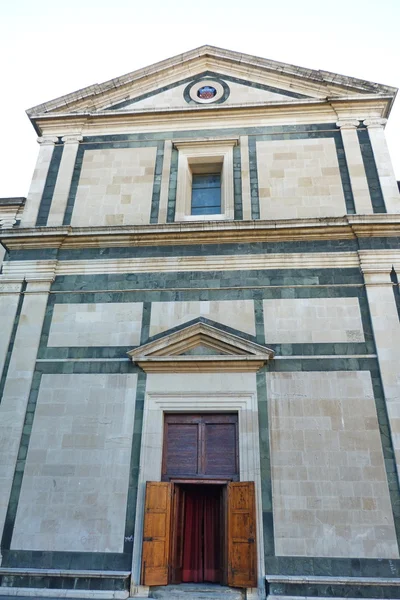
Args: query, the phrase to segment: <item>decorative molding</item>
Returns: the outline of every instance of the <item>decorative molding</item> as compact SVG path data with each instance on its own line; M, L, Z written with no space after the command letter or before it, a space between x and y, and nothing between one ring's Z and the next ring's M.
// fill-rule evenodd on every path
M381 273L385 281L389 285L393 285L390 279L390 274L394 266L396 271L400 271L400 249L395 250L364 250L358 251L361 271L365 274L376 274Z
M36 277L47 277L86 274L84 275L126 273L159 273L164 272L219 271L289 269L338 268L359 268L358 252L349 252L279 253L252 254L193 256L105 259L68 260L58 261L38 261L26 260L5 262L3 266L3 273L9 277L27 276Z
M16 224L18 219L21 215L27 198L21 197L17 197L13 198L11 197L9 198L0 198L0 229L12 228Z
M171 373L184 372L256 372L269 360L273 358L275 352L265 347L214 327L205 323L199 322L171 334L166 333L156 340L132 350L127 353L131 360L146 372L153 373L167 372ZM209 355L190 355L184 354L200 346L210 349L213 353Z
M178 139L172 141L174 147L179 150L190 148L190 150L200 148L213 148L217 145L232 146L236 146L239 142L239 136L234 137L209 137L205 139L194 138Z
M185 244L200 244L231 243L285 241L303 241L356 239L362 237L396 237L400 235L400 214L377 214L366 215L350 215L334 218L286 219L271 221L262 220L252 221L206 221L124 226L83 227L59 226L54 227L14 228L0 233L0 239L10 250L54 248L61 249L178 245Z

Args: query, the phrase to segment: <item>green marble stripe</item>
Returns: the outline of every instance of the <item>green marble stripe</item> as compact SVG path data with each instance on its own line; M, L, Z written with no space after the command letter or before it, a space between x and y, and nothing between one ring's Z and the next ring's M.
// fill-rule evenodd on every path
M203 299L209 289L216 289L225 287L234 288L258 288L268 286L278 287L285 286L306 286L304 287L346 285L355 286L364 284L359 269L347 268L345 269L315 269L255 270L215 271L193 271L149 273L102 274L88 275L68 275L56 277L52 287L52 292L79 290L83 292L90 291L98 291L98 302L106 302L112 291L119 291L141 289L160 291L168 289L175 289L177 294L183 289L206 288L202 291ZM298 297L307 297L306 289L297 288ZM323 297L327 295L322 287L315 293L315 297ZM273 293L273 288L266 292L266 297Z
M252 136L248 138L249 164L250 187L251 201L251 211L252 219L260 219L259 191L258 180L258 174L257 153L256 142L258 138Z
M259 435L260 459L261 481L262 507L262 514L264 538L264 556L275 556L274 523L272 489L271 462L270 450L268 404L266 378L266 373L264 368L256 373L258 409Z
M52 576L46 575L10 575L0 576L0 589L3 584L8 587L29 589L29 588L73 590L90 590L94 592L99 590L108 591L110 594L115 591L124 591L128 589L128 577L124 578L112 577L104 577L98 578L89 576L76 578L72 577L65 577L60 574ZM6 600L16 596L2 596Z
M260 298L265 299L298 298L337 298L358 297L362 288L359 284L342 288L342 283L335 286L329 287L306 286L302 287L258 287L243 289L233 287L229 288L219 287L215 289L200 288L180 288L163 290L150 288L125 291L110 290L105 292L87 290L82 292L58 291L50 295L52 302L63 304L78 303L137 302L141 301L162 302L168 302L192 300L253 300L256 292L260 292Z
M400 237L377 238L369 237L364 238L337 240L322 240L242 243L187 244L172 246L135 246L100 248L86 248L66 250L48 249L10 250L7 254L7 261L38 260L87 260L133 258L200 256L219 255L239 255L269 253L314 253L355 252L361 249L400 249Z
M162 172L163 168L164 154L164 150L165 142L157 142L157 152L156 156L154 176L151 208L150 223L158 223L159 208L161 187Z
M5 385L8 373L12 352L14 347L15 339L19 324L24 298L24 292L26 288L27 284L25 281L22 284L19 298L12 328L9 342L1 375L0 382L0 405L2 400Z
M85 136L83 139L83 144L99 144L117 142L137 141L142 142L163 140L161 141L188 138L200 138L220 135L224 136L259 135L273 135L305 133L308 132L312 133L325 132L333 130L339 131L335 123L315 123L317 124L297 125L287 125L248 127L223 128L197 129L179 131L151 132L141 133L104 135L94 136Z
M400 321L400 289L398 277L396 272L393 267L391 273L391 280L393 284L393 291L398 315Z
M146 382L146 375L143 371L139 370L138 374L136 396L134 426L133 430L129 482L126 517L125 530L124 552L132 552L135 529L136 505L139 474L141 444ZM149 338L149 331L151 316L151 303L145 302L143 308L140 343L141 345L147 342Z
M345 598L385 599L400 599L400 584L387 586L378 584L362 585L347 583L343 584L332 582L325 584L303 582L305 583L268 583L268 593L275 598L276 597L290 598L299 596L301 599L320 598L337 598L341 600Z
M242 194L241 157L241 148L239 144L233 148L233 173L234 195L234 220L243 220Z
M125 528L124 552L128 553L132 553L134 536L135 536L136 503L137 499L140 459L144 405L146 382L146 374L141 371L138 374L136 395L135 408L135 414L131 453L130 470Z
M13 477L12 486L6 516L1 542L1 551L10 549L20 495L23 477L30 438L42 373L36 371L33 376L24 422L22 435L20 441L19 449Z
M179 155L177 148L172 148L171 159L170 171L169 182L168 197L167 210L167 222L169 223L175 221L176 198L177 186L178 160Z
M382 191L378 173L370 139L369 134L367 129L359 128L357 131L359 142L369 190L374 213L387 213Z
M70 188L66 207L63 219L63 225L70 225L73 211L81 173L85 149L85 145L80 144L78 148L71 180L71 184Z
M79 552L55 551L42 551L10 550L4 549L2 557L2 567L17 568L58 569L83 570L115 570L130 571L132 561L132 557L131 553Z
M36 226L43 226L47 225L47 222L57 178L64 147L63 144L57 144L54 148L48 171L42 197L40 202L38 214L36 222Z
M282 575L324 576L331 577L363 577L400 578L400 559L360 558L352 558L348 557L340 558L318 557L280 556L266 557L265 562L266 571L267 575Z

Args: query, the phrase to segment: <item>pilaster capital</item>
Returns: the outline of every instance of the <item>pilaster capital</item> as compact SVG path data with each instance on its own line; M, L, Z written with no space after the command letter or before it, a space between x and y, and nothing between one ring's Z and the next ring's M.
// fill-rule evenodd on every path
M360 121L356 119L343 119L345 120L340 120L335 124L342 130L353 130L357 128L360 123Z
M385 270L377 268L375 269L371 268L363 271L364 279L366 286L372 285L379 286L393 286L390 275L390 273L386 268Z
M0 294L19 294L22 288L23 278L11 277L7 277L0 274Z
M377 129L384 128L387 122L387 118L370 118L372 119L367 119L363 121L364 125L369 129Z
M83 136L78 134L69 134L67 135L66 135L61 138L64 144L79 144L79 142L83 140Z
M37 138L37 142L42 146L49 146L53 145L53 146L59 141L58 137L54 136L43 136Z
M48 293L54 280L54 277L50 278L51 277L39 277L41 276L36 277L26 277L25 280L27 284L26 291L25 289L25 294L37 294Z

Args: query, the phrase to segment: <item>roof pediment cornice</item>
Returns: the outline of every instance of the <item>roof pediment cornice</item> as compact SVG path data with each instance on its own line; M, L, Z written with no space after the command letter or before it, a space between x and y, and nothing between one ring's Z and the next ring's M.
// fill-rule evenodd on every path
M171 82L185 76L192 76L209 69L223 72L224 68L244 75L251 79L255 75L272 78L287 88L305 92L308 87L312 90L315 96L325 99L332 96L342 97L366 96L389 96L392 100L397 92L396 88L334 73L327 71L315 70L223 49L206 45L99 84L95 84L28 109L27 114L33 121L40 115L62 113L91 114L113 103L152 89L156 90L166 81Z

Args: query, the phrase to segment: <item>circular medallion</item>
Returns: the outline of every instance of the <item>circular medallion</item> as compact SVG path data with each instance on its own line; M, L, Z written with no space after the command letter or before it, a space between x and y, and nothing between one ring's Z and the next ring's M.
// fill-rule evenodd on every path
M192 82L187 85L184 91L184 97L187 103L205 104L216 103L223 103L229 96L230 91L228 85L223 81L219 79L208 77L192 81Z

